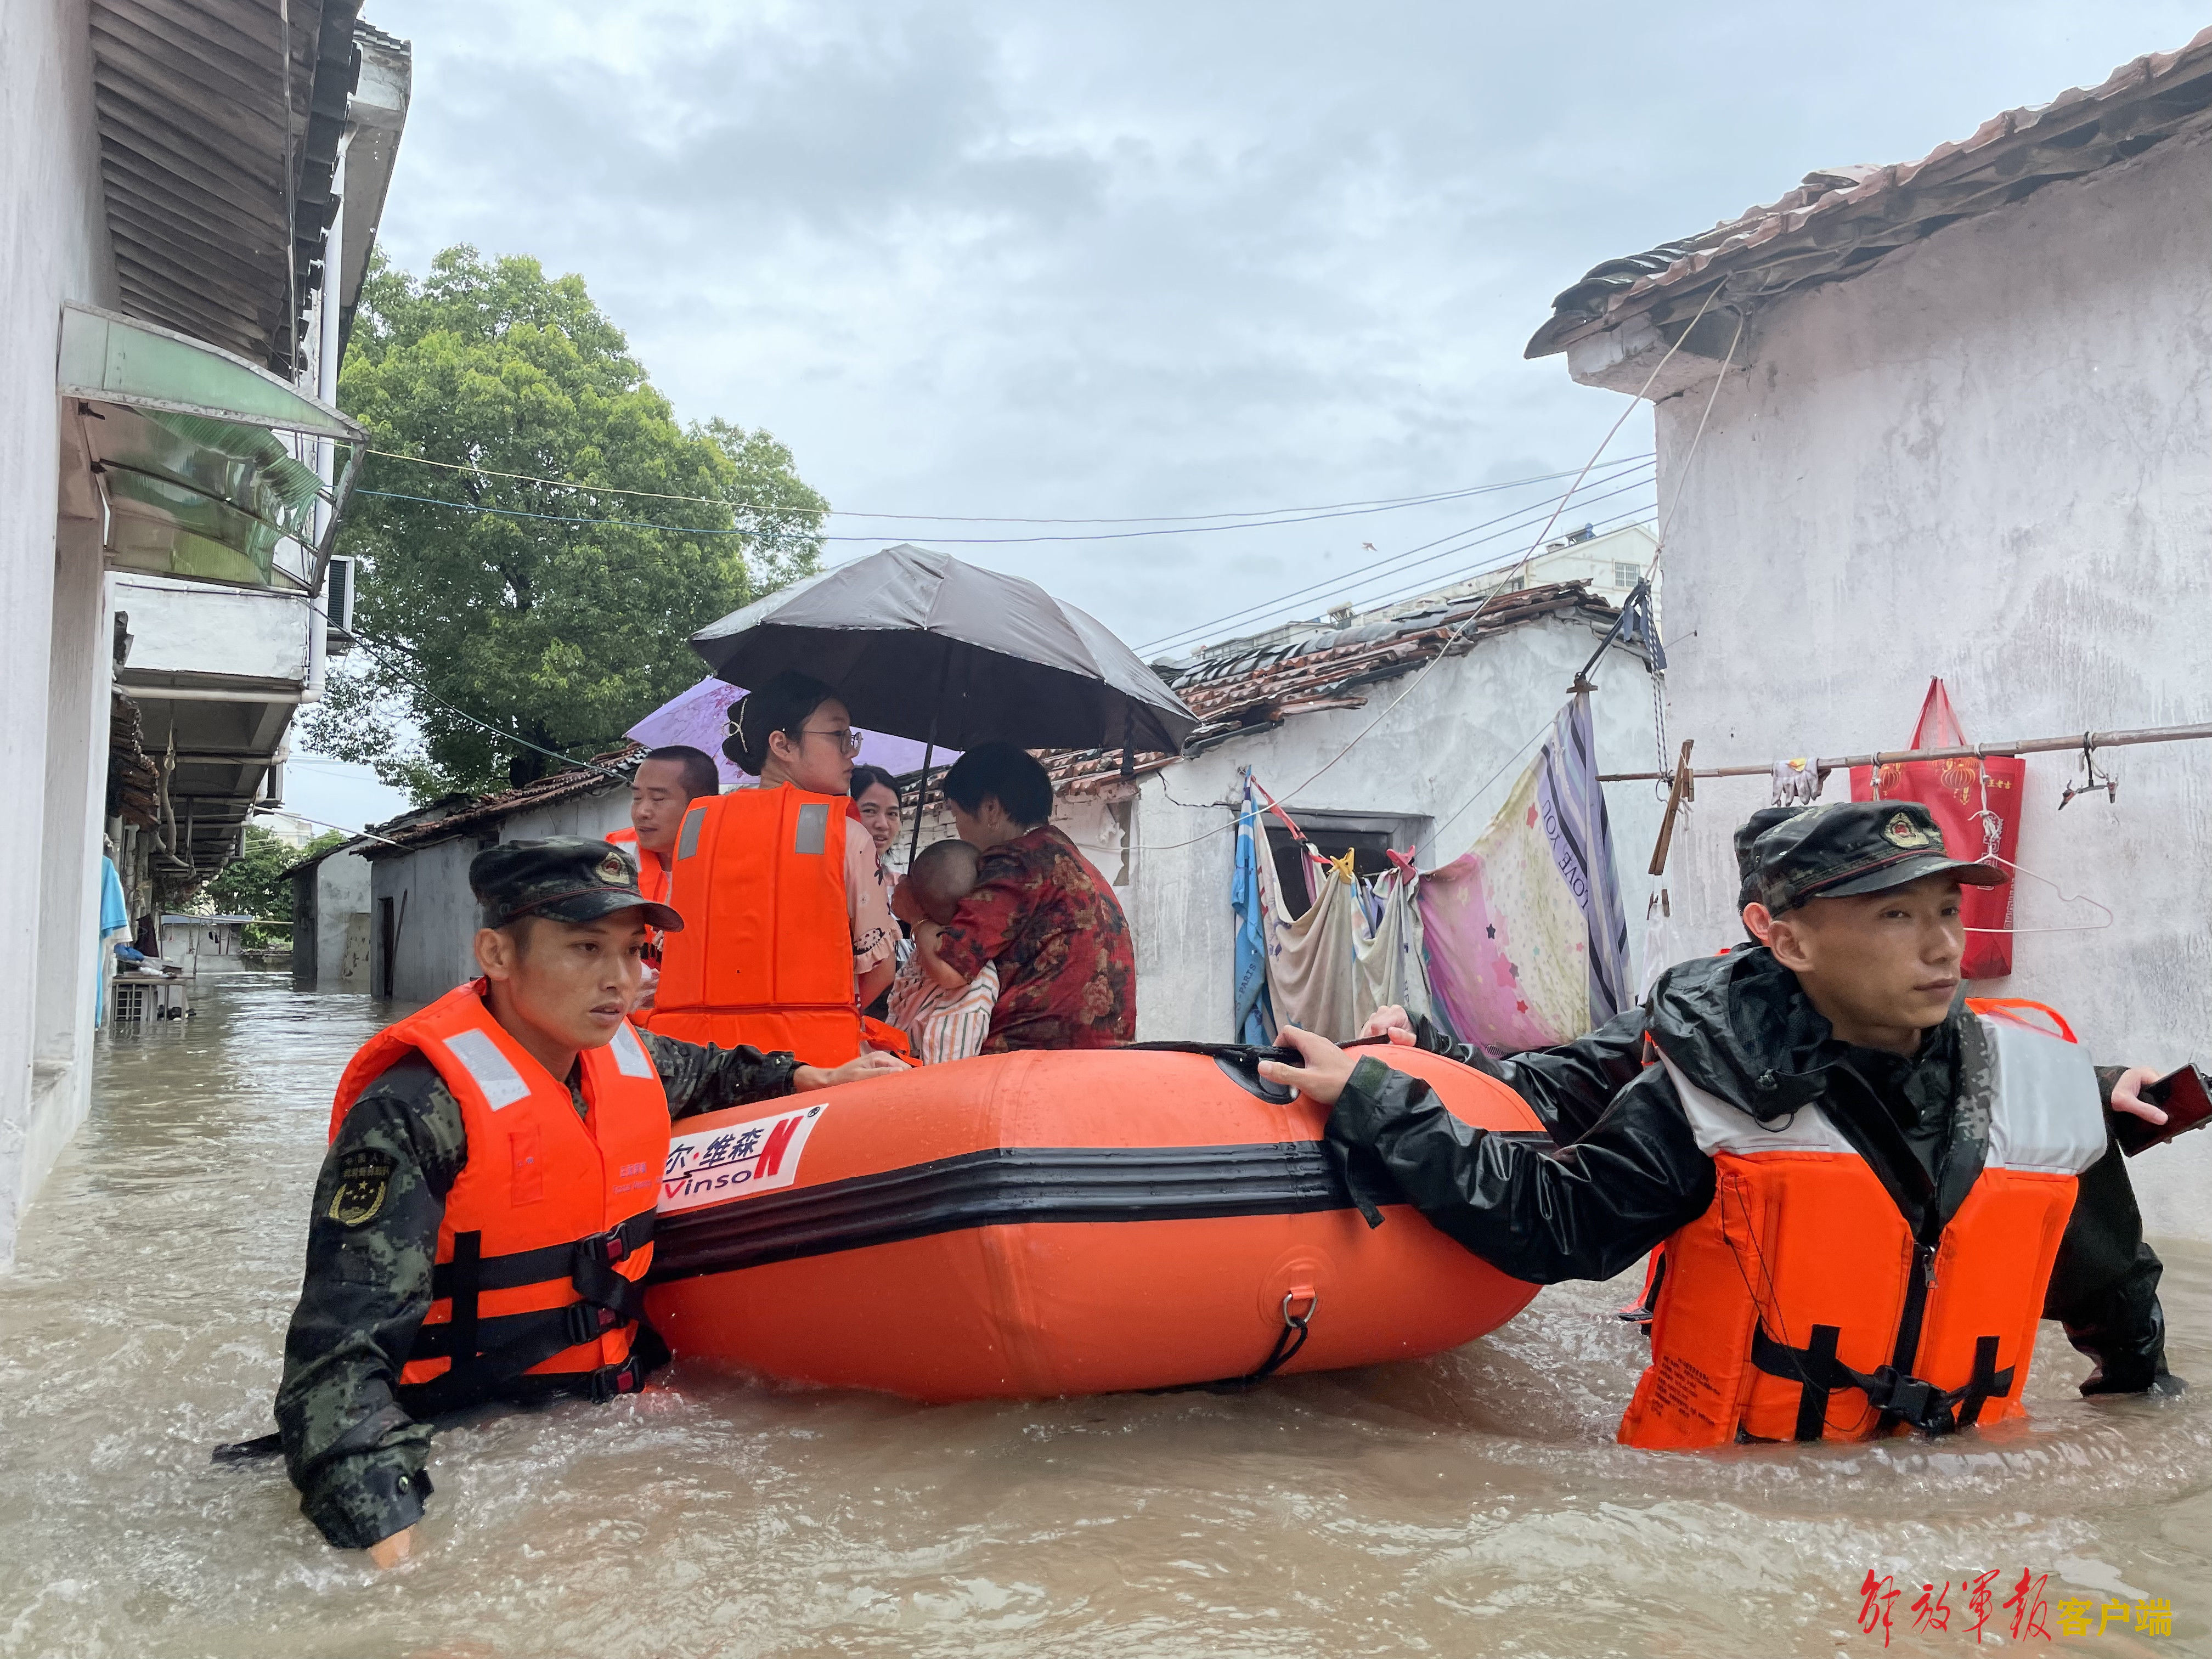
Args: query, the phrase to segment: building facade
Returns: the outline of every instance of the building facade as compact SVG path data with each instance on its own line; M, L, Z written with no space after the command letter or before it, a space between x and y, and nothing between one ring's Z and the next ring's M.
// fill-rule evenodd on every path
M0 9L0 758L19 786L0 800L0 945L35 969L32 992L0 1011L0 1266L12 1258L19 1212L88 1110L98 964L99 859L111 842L137 920L175 908L232 857L254 803L279 797L278 759L294 708L318 692L328 547L363 434L332 407L337 362L404 115L406 47L358 26L358 0L301 0L264 10L206 0L21 0ZM208 617L255 606L243 659L238 637Z
M1971 740L1989 742L2212 720L2212 30L2181 52L2129 64L2102 86L2001 117L1917 163L1819 172L1784 200L1660 251L1602 266L1563 295L1529 354L1563 351L1577 380L1652 398L1668 536L1668 721L1707 765L1905 748L1930 677L1942 677ZM2212 862L2203 852L2212 745L2197 743L2101 751L2095 765L2119 782L2061 807L2067 786L2088 781L2080 753L2028 756L2018 851L2014 972L1975 991L2043 1000L2063 1010L2101 1061L2168 1066L2212 1057ZM1732 827L1769 797L1764 780L1705 780L1677 848L1673 895L1686 944L1710 948L1733 935ZM2135 1165L2153 1226L2204 1234L2212 1224L2190 1194L2212 1169L2212 1137L2192 1137Z
M1118 751L1045 756L1056 789L1054 820L1113 885L1132 929L1137 959L1139 1040L1233 1041L1235 947L1231 896L1236 822L1246 774L1280 800L1313 846L1368 874L1395 851L1425 872L1450 862L1473 845L1510 793L1586 667L1600 765L1610 769L1648 769L1655 755L1653 693L1644 656L1607 638L1620 614L1578 583L1558 583L1497 595L1463 634L1476 606L1455 588L1346 624L1206 651L1176 673L1174 687L1202 720L1181 757L1145 756L1123 776ZM1620 890L1637 944L1651 884L1643 874L1657 830L1662 805L1649 783L1606 787ZM935 802L924 815L923 842L951 834L949 815ZM1282 848L1277 862L1295 904L1299 853ZM1289 837L1271 818L1273 841Z
M466 875L477 853L502 842L561 836L599 837L629 825L628 770L610 767L603 770L570 769L523 787L378 827L376 838L355 844L369 871L368 988L376 996L411 1004L427 1003L476 975L473 946L478 913Z

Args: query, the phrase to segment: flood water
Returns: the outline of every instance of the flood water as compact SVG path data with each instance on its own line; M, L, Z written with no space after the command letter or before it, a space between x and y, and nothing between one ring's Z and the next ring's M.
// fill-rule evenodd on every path
M279 977L201 981L198 1018L102 1040L94 1113L26 1217L15 1271L0 1280L0 1655L891 1656L1818 1655L1880 1651L1857 1621L1868 1570L1893 1576L1892 1651L1944 1654L1972 1648L1963 1577L2045 1573L2049 1649L2123 1656L2212 1653L2212 1249L2166 1249L2172 1366L2207 1386L2181 1401L2081 1401L2071 1388L2087 1367L2046 1325L2025 1425L1949 1442L1659 1455L1621 1449L1612 1436L1641 1361L1641 1338L1604 1316L1636 1284L1550 1289L1505 1330L1434 1362L1281 1381L1238 1398L1183 1395L925 1407L873 1396L774 1391L676 1366L671 1388L599 1408L569 1401L441 1433L417 1561L391 1575L321 1544L275 1463L213 1468L209 1445L265 1431L331 1091L343 1062L392 1011L359 998L295 995ZM1924 1581L1949 1581L1948 1632L1914 1634L1909 1607ZM2136 1633L2130 1613L2148 1597L2171 1603L2171 1634ZM2064 1609L2080 1601L2096 1635L2065 1636Z

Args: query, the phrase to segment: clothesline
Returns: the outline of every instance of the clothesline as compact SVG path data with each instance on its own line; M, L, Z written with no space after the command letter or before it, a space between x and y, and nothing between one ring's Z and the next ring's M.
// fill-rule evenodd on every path
M1812 760L1808 764L1820 774L1863 767L1877 767L1923 761L2010 757L2028 753L2081 751L2089 754L2100 748L2212 738L2212 724L2194 725L2104 732L2091 730L2076 734L1974 744L1872 753ZM1687 775L1696 778L1772 775L1772 762L1760 764L1691 769ZM1670 780L1678 775L1673 772L1645 771L1599 775L1599 783Z

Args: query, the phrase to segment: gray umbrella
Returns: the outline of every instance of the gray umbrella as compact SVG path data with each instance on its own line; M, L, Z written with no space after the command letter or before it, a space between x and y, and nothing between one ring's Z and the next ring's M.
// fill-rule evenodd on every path
M720 678L740 686L760 686L786 669L806 673L835 687L858 726L959 750L997 739L1030 748L1109 748L1177 752L1198 719L1133 652L1100 623L1025 580L975 567L937 551L901 544L793 584L693 634L690 642Z

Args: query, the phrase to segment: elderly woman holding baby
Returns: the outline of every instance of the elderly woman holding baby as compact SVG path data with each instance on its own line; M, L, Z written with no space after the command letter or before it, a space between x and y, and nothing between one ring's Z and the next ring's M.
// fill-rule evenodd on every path
M1012 744L992 743L969 750L946 773L943 786L959 839L926 848L895 904L915 931L915 957L893 994L892 1019L925 1000L939 1014L958 1004L973 1014L976 984L990 970L997 982L981 1051L1103 1048L1134 1040L1136 971L1126 920L1110 886L1061 831L1049 824L1054 796L1048 775L1033 757Z

